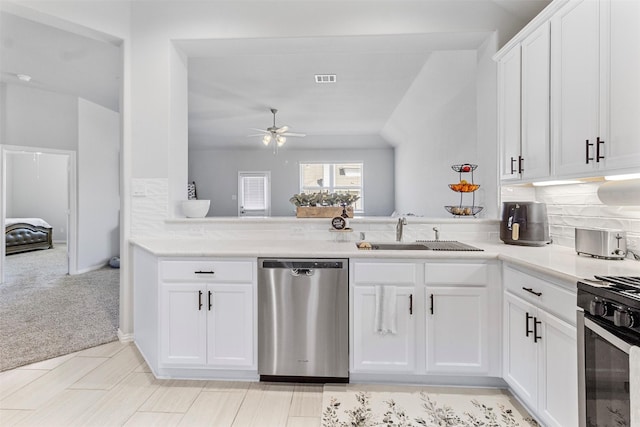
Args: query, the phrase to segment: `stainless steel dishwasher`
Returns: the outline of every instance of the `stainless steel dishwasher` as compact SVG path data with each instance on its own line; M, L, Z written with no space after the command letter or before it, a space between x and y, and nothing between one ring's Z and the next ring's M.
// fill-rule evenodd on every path
M259 258L258 263L258 369L261 381L348 382L348 259L273 259Z

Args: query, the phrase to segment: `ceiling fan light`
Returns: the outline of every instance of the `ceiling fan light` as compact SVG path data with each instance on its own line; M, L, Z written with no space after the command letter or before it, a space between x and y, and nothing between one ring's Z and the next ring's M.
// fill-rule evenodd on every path
M262 141L265 146L268 146L271 141L271 135L266 135L263 137L263 141Z
M278 136L276 139L276 140L278 147L280 147L284 145L286 141L286 137L282 136Z

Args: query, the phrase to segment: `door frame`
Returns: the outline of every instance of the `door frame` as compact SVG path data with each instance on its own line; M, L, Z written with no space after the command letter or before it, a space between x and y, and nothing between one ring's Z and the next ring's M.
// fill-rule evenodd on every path
M0 198L0 226L5 230L7 182L7 155L11 153L37 153L67 156L67 169L68 177L67 186L68 198L67 251L67 268L68 274L77 274L77 180L76 151L37 147L5 145L0 145L0 187L2 190L2 194ZM3 232L0 241L0 283L4 283L6 247L6 236Z

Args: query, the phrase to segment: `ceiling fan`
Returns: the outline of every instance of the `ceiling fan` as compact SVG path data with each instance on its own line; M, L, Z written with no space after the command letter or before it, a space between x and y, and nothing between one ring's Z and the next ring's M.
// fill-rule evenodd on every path
M303 137L307 135L300 133L288 132L289 127L285 125L280 127L276 126L276 114L278 110L274 108L269 109L273 115L273 125L269 127L266 130L253 128L251 129L262 133L258 134L249 135L250 137L255 136L263 136L262 142L267 147L273 140L274 144L274 152L276 148L284 145L286 141L286 137Z

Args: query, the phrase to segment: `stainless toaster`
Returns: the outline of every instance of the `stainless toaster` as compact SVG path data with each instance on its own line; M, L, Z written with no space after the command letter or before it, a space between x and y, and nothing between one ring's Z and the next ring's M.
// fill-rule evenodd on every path
M575 249L578 254L582 254L604 259L624 259L627 253L626 240L626 232L621 230L614 230L575 228Z

